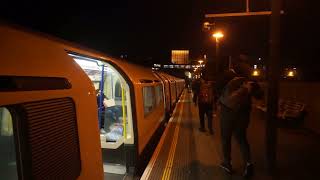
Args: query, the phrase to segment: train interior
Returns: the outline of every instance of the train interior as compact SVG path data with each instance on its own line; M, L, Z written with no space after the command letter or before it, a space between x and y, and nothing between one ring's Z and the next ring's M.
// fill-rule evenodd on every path
M4 107L0 107L0 156L0 160L1 178L6 179L18 179L16 160L16 154L14 136L12 118L10 111L6 108Z
M91 121L99 124L101 145L105 176L108 174L118 175L118 176L126 174L126 169L125 144L134 144L134 137L132 122L132 116L129 85L128 84L123 77L111 64L98 60L71 54L71 56L80 66L85 72L91 80L96 90L98 119Z

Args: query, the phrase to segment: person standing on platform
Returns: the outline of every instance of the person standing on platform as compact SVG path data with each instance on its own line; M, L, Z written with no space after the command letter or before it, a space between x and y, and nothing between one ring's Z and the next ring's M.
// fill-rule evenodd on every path
M193 98L193 102L196 106L197 104L199 91L200 89L200 79L195 79L192 83Z
M213 134L212 122L213 116L214 95L214 91L212 82L208 80L208 77L204 74L203 78L200 79L199 90L198 94L197 95L198 103L199 115L200 123L200 127L199 129L201 132L205 132L205 115L206 115L208 122L208 129L211 135L212 134Z
M258 99L262 99L262 91L259 85L255 82L249 80L250 72L250 68L245 64L239 64L234 68L237 77L232 78L225 86L219 99L220 105L220 115L221 137L223 156L223 161L220 165L225 171L231 174L232 173L231 156L231 139L233 134L239 144L241 153L245 164L245 168L243 176L248 177L253 176L253 165L251 161L251 157L250 148L247 138L247 129L249 125L251 108L251 97L254 97Z

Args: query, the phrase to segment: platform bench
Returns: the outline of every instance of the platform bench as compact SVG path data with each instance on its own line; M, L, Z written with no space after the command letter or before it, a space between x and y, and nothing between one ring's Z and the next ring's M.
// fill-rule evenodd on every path
M277 116L279 120L278 123L280 127L298 127L302 125L306 114L305 104L294 99L279 99L278 113ZM257 109L262 110L260 111L266 112L267 109L266 106L257 106Z

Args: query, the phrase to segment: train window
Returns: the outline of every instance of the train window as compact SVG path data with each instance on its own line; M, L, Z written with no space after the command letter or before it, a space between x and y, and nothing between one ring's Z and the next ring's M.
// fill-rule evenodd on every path
M162 102L163 96L162 98L163 94L162 91L162 87L163 86L159 85L155 87L156 102L156 105L158 105Z
M149 114L153 109L155 105L155 98L154 87L152 86L147 86L143 87L143 96L144 110L144 114L145 116Z
M0 107L0 160L0 179L18 179L16 156L16 154L14 136L12 117L11 114L8 109L4 107Z

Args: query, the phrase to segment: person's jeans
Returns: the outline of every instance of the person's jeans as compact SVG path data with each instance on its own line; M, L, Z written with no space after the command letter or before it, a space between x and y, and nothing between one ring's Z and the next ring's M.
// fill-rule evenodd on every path
M205 123L204 120L206 114L208 122L208 127L209 131L212 131L212 123L213 115L212 104L207 104L199 103L198 105L199 111L200 127L201 128L203 129L205 127Z
M116 106L107 107L106 110L111 111L113 114L114 115L113 118L115 121L118 121L120 116L122 116L122 107L120 105L116 105Z
M223 105L221 105L220 121L221 131L221 137L223 156L223 162L227 164L230 164L231 160L231 142L232 136L233 134L240 147L241 154L244 161L246 163L251 161L250 148L247 138L247 124L242 124L248 122L248 120L242 118L250 118L247 116L242 116L238 114L240 113L235 113L230 109L227 107Z
M114 123L119 122L119 117L122 116L122 107L120 106L110 106L112 107L108 107L105 109L104 118L104 128L107 132L109 131L109 127Z

